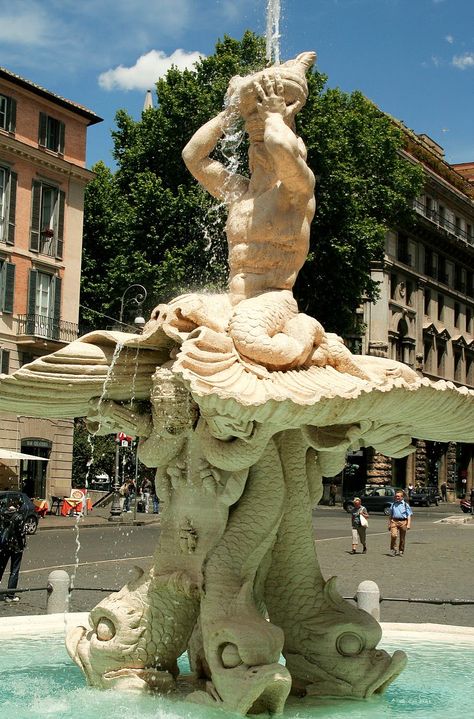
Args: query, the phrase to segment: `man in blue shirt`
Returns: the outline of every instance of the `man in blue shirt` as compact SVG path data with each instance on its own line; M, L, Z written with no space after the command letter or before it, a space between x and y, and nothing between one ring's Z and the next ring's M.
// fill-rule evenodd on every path
M411 523L411 518L413 513L410 507L404 499L404 494L401 490L397 490L395 494L395 500L390 507L390 516L388 528L391 536L390 549L392 556L398 555L403 556L405 548L406 531L410 529ZM398 536L399 542L398 553L396 548L397 540Z

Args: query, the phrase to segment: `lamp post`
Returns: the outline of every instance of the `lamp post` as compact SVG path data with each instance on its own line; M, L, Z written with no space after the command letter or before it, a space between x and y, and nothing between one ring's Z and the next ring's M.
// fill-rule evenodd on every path
M119 323L123 325L123 315L126 302L135 303L137 312L137 315L134 319L134 324L139 328L143 327L145 323L145 320L141 314L142 306L147 297L147 291L143 285L139 284L133 284L126 288L121 298L120 312L119 317ZM136 290L135 295L127 297L130 291L131 290Z
M126 302L135 303L137 314L133 322L137 328L142 328L145 324L145 320L141 313L142 306L147 296L147 291L143 285L139 284L133 284L126 288L121 297L119 320L120 325L123 325L123 315ZM116 437L115 468L115 472L112 503L110 512L109 521L121 521L122 517L122 507L120 491L120 456L121 436L120 432ZM135 290L135 294L132 297L130 290Z

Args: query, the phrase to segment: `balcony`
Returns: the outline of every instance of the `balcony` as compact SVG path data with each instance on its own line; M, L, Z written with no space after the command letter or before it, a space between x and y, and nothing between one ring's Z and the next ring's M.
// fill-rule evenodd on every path
M49 340L57 342L66 343L73 341L78 337L78 325L74 323L62 321L48 316L33 314L26 315L19 315L17 321L17 328L18 342L22 344L33 344L38 340Z
M440 229L443 229L468 243L469 244L474 246L474 236L472 233L468 233L453 222L446 219L444 213L439 213L431 209L426 208L425 204L415 199L414 204L414 208L416 212L424 217L434 224Z

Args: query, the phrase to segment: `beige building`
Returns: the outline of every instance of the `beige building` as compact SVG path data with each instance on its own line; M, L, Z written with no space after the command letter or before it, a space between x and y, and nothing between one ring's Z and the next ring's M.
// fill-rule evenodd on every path
M416 226L410 232L392 231L387 234L384 263L372 268L372 276L380 285L380 297L376 303L366 303L362 311L367 330L361 344L361 352L401 360L432 380L444 379L474 389L474 163L451 165L445 161L443 149L426 135L419 136L406 131L406 156L413 161L422 163L426 177L423 193L415 202ZM361 469L368 482L393 484L403 487L420 484L440 485L446 481L449 496L454 499L469 491L473 485L473 446L416 441L416 453L404 460L392 460L372 452L353 458L356 464L365 464Z
M11 373L34 358L54 351L77 337L78 328L84 189L92 174L85 168L87 127L102 120L87 108L58 96L0 67L0 360L2 373ZM16 461L0 460L0 488L18 486L31 496L40 498L70 494L73 426L70 420L51 420L0 414L0 448L47 458L47 462L30 460Z

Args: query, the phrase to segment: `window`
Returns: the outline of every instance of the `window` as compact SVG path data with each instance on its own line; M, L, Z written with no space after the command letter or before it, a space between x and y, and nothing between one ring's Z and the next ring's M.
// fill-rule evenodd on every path
M445 207L441 205L439 205L438 209L439 225L444 226L446 218L446 214Z
M432 371L433 345L433 341L431 337L424 341L424 369L427 373Z
M466 383L470 385L474 385L474 355L466 353Z
M466 225L466 233L469 241L471 242L473 238L473 231L472 224L468 223Z
M454 306L454 326L459 329L459 324L461 308L459 303L455 301Z
M443 295L439 294L438 295L438 307L437 316L439 321L443 320L444 314L444 299Z
M437 340L437 373L439 377L444 374L445 367L446 347L446 342L438 337Z
M5 167L0 166L0 242L12 245L14 244L15 234L16 198L17 174Z
M13 133L15 131L16 117L16 103L13 98L0 94L0 129Z
M51 151L63 154L64 150L65 127L64 123L54 118L49 116L44 113L40 113L39 124L39 146L51 150Z
M29 280L28 314L27 319L27 332L38 336L56 339L59 339L60 306L61 306L61 279L56 276L36 270L31 270Z
M15 270L15 265L6 261L0 259L0 311L7 313L12 313L13 311L14 290Z
M454 380L458 382L462 382L462 351L459 349L454 349Z
M438 262L438 280L444 284L448 284L448 277L446 269L446 259L443 255L439 255Z
M424 294L424 312L425 316L429 317L430 316L431 308L431 290L427 289L425 289Z
M30 250L43 254L61 259L63 250L65 193L56 187L35 180L33 181L32 198L31 232L30 237Z
M10 358L10 351L0 347L0 372L3 374L9 374Z
M425 204L426 216L431 219L433 219L433 213L434 215L433 208L433 201L431 197L427 196L426 196L425 200Z
M397 284L398 286L397 279L397 275L392 273L390 276L390 295L391 299L395 299L397 291Z
M405 264L411 264L411 258L408 252L408 237L400 232L398 238L398 260Z

